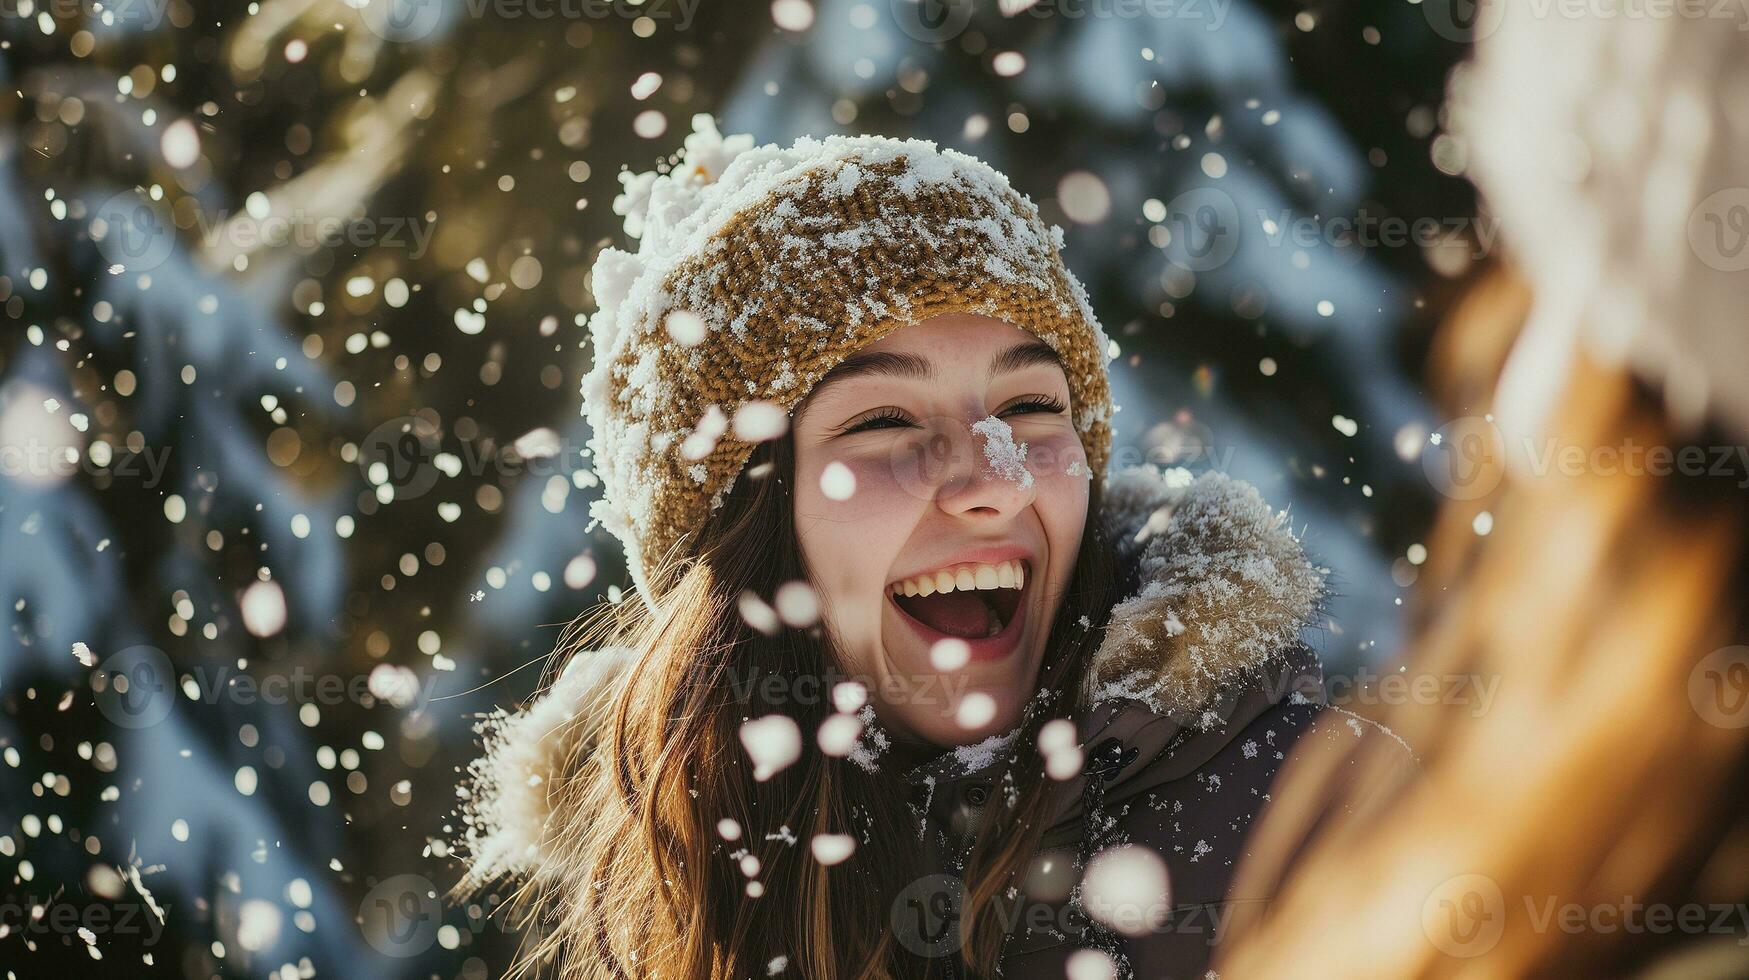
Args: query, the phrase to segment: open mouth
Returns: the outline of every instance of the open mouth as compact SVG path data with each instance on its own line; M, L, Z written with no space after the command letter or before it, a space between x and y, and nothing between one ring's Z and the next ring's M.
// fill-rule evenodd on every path
M893 583L889 587L890 597L899 610L916 624L933 633L969 641L1004 637L1020 617L1028 572L1024 560L1012 559L992 564L972 563L957 565Z

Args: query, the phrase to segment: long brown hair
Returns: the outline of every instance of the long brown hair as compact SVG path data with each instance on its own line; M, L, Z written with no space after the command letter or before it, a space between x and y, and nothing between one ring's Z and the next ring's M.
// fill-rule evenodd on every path
M833 710L826 678L845 676L822 626L765 633L747 624L737 607L744 592L769 600L781 584L807 578L793 519L793 436L762 444L709 522L651 577L663 591L656 605L629 601L588 612L571 628L556 662L611 645L631 647L635 660L618 688L598 744L571 751L549 786L553 862L517 900L541 926L520 967L554 966L565 980L629 976L702 978L762 976L782 957L787 973L816 979L947 976L950 960L917 956L888 928L893 900L915 878L949 869L919 867L918 826L901 773L883 765L872 772L816 750L812 736ZM991 806L967 862L963 962L973 976L994 975L1005 931L997 897L1022 881L1051 801L1036 738L1045 721L1068 714L1083 663L1096 644L1111 604L1112 573L1095 482L1076 566L1047 638L1047 658L1007 767L1015 803ZM738 738L743 723L775 711L793 717L804 737L802 758L765 781L756 781ZM851 834L857 847L851 859L828 868L812 858L807 843L822 833ZM740 833L731 841L719 830L727 819ZM798 677L823 681L805 689L793 683Z

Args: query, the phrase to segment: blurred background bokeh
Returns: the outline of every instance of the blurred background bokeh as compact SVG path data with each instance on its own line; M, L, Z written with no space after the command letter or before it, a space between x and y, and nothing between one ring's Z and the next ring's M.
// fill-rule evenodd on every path
M190 3L185 0L0 0L0 679L0 901L39 910L35 928L0 918L0 968L25 976L497 977L516 946L491 919L492 901L447 905L457 769L474 753L476 716L529 694L566 620L629 582L612 538L585 530L591 487L579 412L594 253L625 238L612 208L621 169L646 170L677 149L696 112L764 142L853 131L928 138L987 160L1042 206L1115 342L1120 459L1221 468L1258 485L1332 571L1337 593L1316 643L1332 671L1358 673L1398 652L1403 602L1429 554L1422 542L1441 494L1462 495L1426 451L1453 414L1430 405L1422 379L1434 326L1491 259L1494 235L1465 178L1466 145L1447 130L1442 98L1467 36L1448 0L967 3L900 0L407 0Z

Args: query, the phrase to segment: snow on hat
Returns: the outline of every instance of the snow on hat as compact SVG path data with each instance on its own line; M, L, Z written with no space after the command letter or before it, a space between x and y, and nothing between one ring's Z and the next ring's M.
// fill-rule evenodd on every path
M595 360L582 385L594 471L603 488L589 515L621 540L638 591L654 601L670 585L651 578L719 506L759 441L782 434L787 416L825 374L849 355L903 326L946 313L976 313L1007 321L1039 337L1060 355L1071 390L1072 416L1095 480L1102 479L1110 448L1112 407L1106 367L1114 352L1080 285L1060 260L1061 229L1043 224L1034 205L985 163L926 141L866 136L799 139L790 147L754 146L750 135L722 137L710 115L698 115L677 164L663 172L621 173L624 192L613 202L628 235L640 241L636 255L611 247L600 252L591 275L598 310L589 320Z

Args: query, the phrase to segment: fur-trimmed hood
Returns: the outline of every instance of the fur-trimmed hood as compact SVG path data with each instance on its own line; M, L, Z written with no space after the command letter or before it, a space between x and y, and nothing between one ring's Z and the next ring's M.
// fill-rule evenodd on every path
M1322 604L1326 571L1311 563L1286 523L1249 484L1214 472L1193 477L1188 471L1143 465L1118 470L1105 485L1102 521L1114 544L1120 580L1135 583L1128 596L1116 604L1079 691L1080 708L1088 715L1109 716L1115 704L1169 716L1185 727L1211 727L1227 720L1222 709L1265 669L1282 666ZM549 814L547 786L552 774L591 750L632 658L629 649L609 648L577 655L541 696L519 711L495 713L480 724L485 752L471 764L461 789L462 852L467 862L466 883L481 884L500 877L534 875L541 866Z

